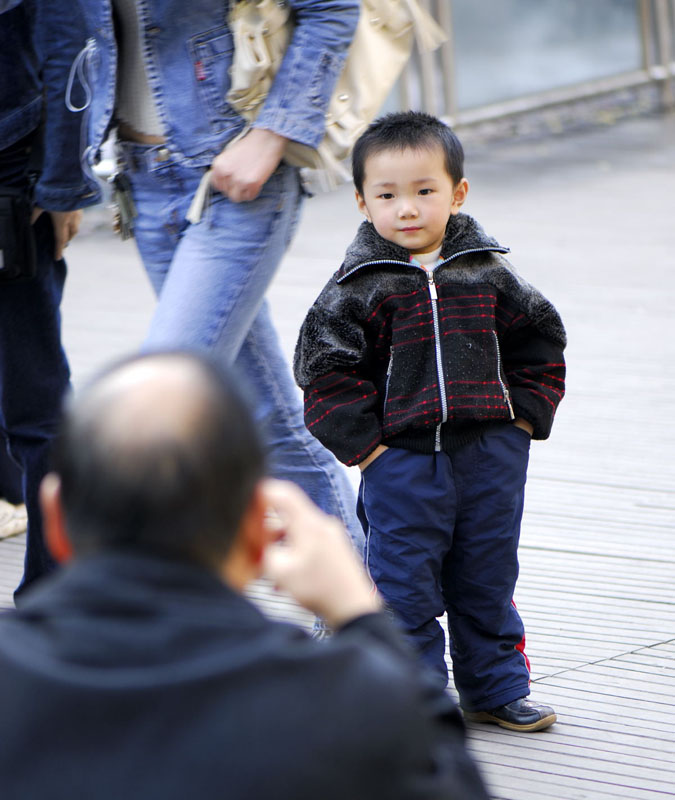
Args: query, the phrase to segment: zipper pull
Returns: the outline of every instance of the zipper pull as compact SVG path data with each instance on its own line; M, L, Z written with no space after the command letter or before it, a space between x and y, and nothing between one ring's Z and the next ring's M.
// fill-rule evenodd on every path
M510 393L506 387L503 390L505 400L508 406L511 420L515 420L516 416L514 411Z
M428 276L429 288L431 299L435 301L438 300L436 285L434 280L434 276L432 271L428 271Z

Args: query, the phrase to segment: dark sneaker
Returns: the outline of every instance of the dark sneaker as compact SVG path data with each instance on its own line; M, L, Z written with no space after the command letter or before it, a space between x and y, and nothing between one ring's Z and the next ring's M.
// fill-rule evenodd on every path
M531 732L541 730L553 724L557 718L553 708L545 705L534 704L525 698L521 698L489 711L471 712L463 712L466 720L473 722L493 723L510 730L525 732Z

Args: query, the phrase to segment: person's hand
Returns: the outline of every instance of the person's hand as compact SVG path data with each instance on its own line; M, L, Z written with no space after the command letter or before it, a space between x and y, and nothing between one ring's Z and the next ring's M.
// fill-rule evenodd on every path
M270 509L278 519L278 529L275 541L267 547L263 564L264 574L273 581L277 587L287 592L306 609L324 618L330 627L336 628L359 616L381 610L382 605L371 581L360 562L342 525L336 518L326 515L314 505L298 487L289 482L270 480L265 482L263 492Z
M531 423L526 420L522 418L516 418L512 424L518 427L527 432L531 436L533 435L534 429Z
M63 251L70 241L77 233L81 223L83 212L79 210L61 212L59 211L49 211L53 227L55 243L54 256L55 260L60 260L63 256ZM31 224L34 224L43 212L42 208L35 206L32 211Z
M239 140L224 149L212 162L211 182L214 188L226 195L233 202L247 202L256 198L264 184L276 169L282 159L287 139L269 130L253 128Z
M380 444L361 462L357 465L362 472L385 451L389 448L386 445Z

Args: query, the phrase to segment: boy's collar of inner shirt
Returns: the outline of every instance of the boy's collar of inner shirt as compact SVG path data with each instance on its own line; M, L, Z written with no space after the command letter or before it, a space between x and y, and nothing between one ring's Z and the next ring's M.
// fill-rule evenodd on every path
M433 251L426 253L420 253L410 257L410 263L427 269L432 268L438 264L440 260L441 245Z

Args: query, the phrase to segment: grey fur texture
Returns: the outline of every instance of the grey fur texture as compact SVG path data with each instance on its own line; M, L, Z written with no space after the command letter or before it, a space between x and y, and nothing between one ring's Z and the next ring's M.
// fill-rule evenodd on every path
M512 299L521 310L543 334L565 347L566 335L561 319L550 302L533 286L522 278L513 266L504 256L509 250L487 235L476 220L465 214L450 216L446 229L445 239L441 248L441 257L451 260L436 271L436 282L440 285L451 283L467 284L484 283L489 284ZM347 250L344 261L335 277L339 284L349 280L356 274L375 267L369 267L369 262L385 260L408 266L410 256L407 250L381 237L369 221L361 224L353 241ZM376 269L381 270L378 280L380 290L387 291L387 265L378 264ZM397 269L398 275L391 283L400 281L400 273Z

